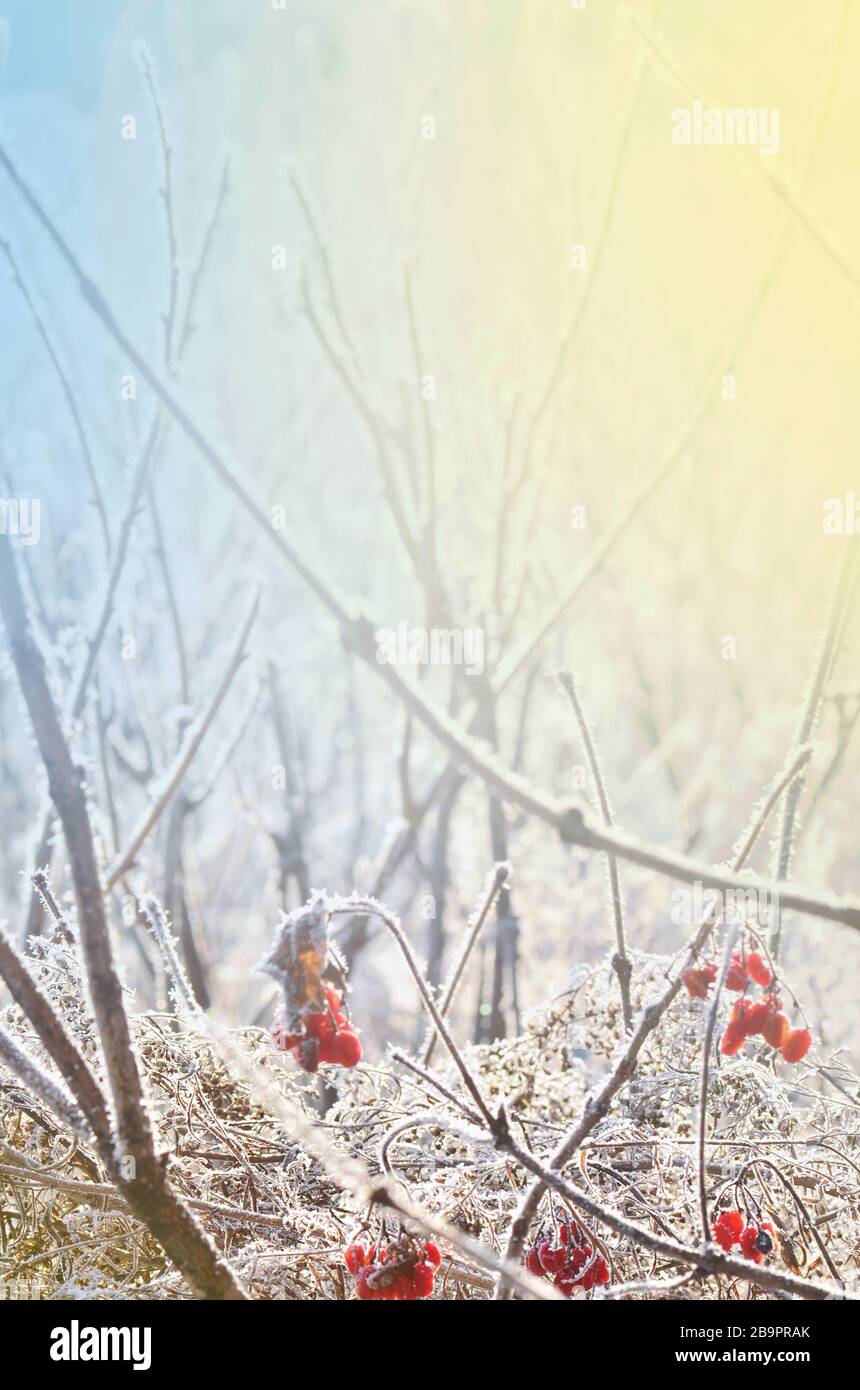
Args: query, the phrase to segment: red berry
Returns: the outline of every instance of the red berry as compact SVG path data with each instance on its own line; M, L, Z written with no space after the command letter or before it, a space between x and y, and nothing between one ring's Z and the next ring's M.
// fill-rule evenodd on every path
M442 1256L438 1246L433 1241L428 1241L424 1243L424 1259L434 1270L440 1267L442 1260Z
M325 999L332 1014L334 1014L338 1022L346 1022L346 1015L343 1009L343 1004L342 995L330 985L325 985L324 988Z
M746 1027L748 1036L752 1036L763 1033L764 1027L772 1015L766 1002L758 1002L749 1005L745 1018Z
M719 1213L714 1223L713 1230L715 1240L725 1250L729 1250L740 1238L743 1228L743 1219L740 1212L736 1210L729 1210Z
M704 971L698 968L690 967L682 972L682 980L690 997L706 999L709 988L709 981Z
M761 1263L764 1257L772 1252L774 1248L773 1229L769 1222L763 1222L760 1226L750 1225L742 1233L740 1239L741 1249L744 1257L756 1263Z
M803 1028L790 1031L781 1048L783 1058L790 1063L796 1063L803 1059L809 1051L812 1040L811 1035L808 1029Z
M556 1288L566 1297L570 1298L577 1285L576 1278L565 1269L555 1276L553 1282Z
M544 1271L538 1252L537 1247L533 1246L528 1251L525 1258L525 1266L528 1272L538 1277L543 1277Z
M746 965L748 973L757 984L763 987L769 986L772 981L772 972L763 957L757 952L749 952L746 957Z
M746 1035L745 1029L741 1024L730 1022L726 1027L721 1040L720 1050L723 1055L731 1056L739 1052L743 1047Z
M412 1275L413 1297L420 1298L430 1297L434 1290L435 1269L428 1261L421 1261L416 1265Z
M355 1067L362 1057L362 1047L360 1039L351 1028L346 1028L340 1032L335 1040L336 1048L336 1056L333 1060L343 1067Z
M781 1012L770 1013L761 1030L763 1037L771 1047L781 1049L789 1033L789 1023L787 1017Z
M549 1240L543 1240L538 1246L537 1251L539 1259L543 1269L546 1273L554 1274L560 1272L566 1265L568 1258L567 1248L562 1245L553 1247Z
M369 1284L369 1276L371 1272L370 1267L367 1267L360 1272L356 1279L356 1292L359 1299L365 1301L371 1301L378 1297L378 1291Z
M609 1278L608 1268L602 1256L597 1256L588 1267L580 1278L575 1281L577 1285L587 1292L594 1286L607 1283Z
M368 1263L367 1253L363 1245L357 1243L353 1243L347 1247L344 1253L344 1259L347 1267L351 1274L356 1275L361 1268Z
M748 983L749 975L744 962L736 950L732 955L724 986L731 991L742 991Z

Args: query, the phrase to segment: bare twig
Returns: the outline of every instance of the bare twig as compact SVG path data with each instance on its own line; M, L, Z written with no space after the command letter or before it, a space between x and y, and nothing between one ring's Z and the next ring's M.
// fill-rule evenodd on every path
M846 615L850 609L860 570L860 542L849 543L841 560L829 618L801 716L795 742L799 745L807 744L813 737L819 716L827 679L836 658L844 629ZM792 781L785 795L777 854L773 866L775 877L784 880L790 878L795 836L795 824L799 802L805 783L805 776ZM782 933L782 916L780 912L773 928L771 951L775 958L779 958Z
M439 1005L439 1013L443 1019L447 1017L458 989L467 964L494 902L502 886L507 880L511 872L509 863L505 862L495 865L488 878L483 897L476 911L470 919L469 928L457 961L443 990ZM429 1067L438 1034L432 1031L424 1050L422 1060L424 1067Z
M610 893L615 926L616 950L612 960L612 965L619 982L625 1031L630 1032L632 1025L632 1010L630 992L632 969L626 947L623 907L617 859L614 854L608 853L607 858L610 886ZM597 794L600 811L605 825L611 828L613 820L608 796L593 738L578 695L574 678L570 671L561 671L558 675L558 680L572 707L580 732Z
M4 252L9 263L14 281L17 285L31 315L39 336L48 355L61 386L79 442L101 529L105 555L109 557L111 549L110 533L102 489L74 389L50 336L30 290L23 278L11 246L5 239L0 238L0 248Z
M219 683L208 705L201 715L189 728L180 750L164 778L158 796L146 810L132 833L126 846L117 856L107 873L107 885L110 889L126 874L133 864L139 850L179 787L185 774L216 715L244 658L245 646L256 616L260 591L255 590L246 615L242 623L229 660Z

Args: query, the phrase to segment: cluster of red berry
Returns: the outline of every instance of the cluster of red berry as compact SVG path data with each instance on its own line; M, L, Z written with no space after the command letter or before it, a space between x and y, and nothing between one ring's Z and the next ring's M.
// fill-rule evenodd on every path
M603 1285L609 1282L609 1271L604 1257L595 1254L591 1244L575 1222L565 1223L559 1227L557 1240L545 1237L537 1241L528 1251L525 1258L525 1268L536 1277L551 1275L555 1286L568 1298L577 1287L587 1291L596 1285Z
M324 985L326 1009L318 1012L307 1012L302 1015L303 1033L286 1033L276 1026L272 1035L277 1046L293 1054L306 1072L316 1072L320 1063L331 1063L346 1067L355 1067L362 1057L362 1047L359 1037L350 1024L343 1003L342 995L330 985Z
M346 1248L344 1257L347 1268L354 1278L357 1296L360 1300L412 1300L430 1297L434 1290L435 1275L441 1263L441 1252L433 1241L419 1242L405 1235L391 1250L384 1246L371 1245L367 1249L361 1243L352 1243Z
M791 1029L788 1019L783 1012L780 996L772 990L757 1002L744 997L735 1002L721 1040L720 1049L724 1055L734 1055L742 1049L747 1038L759 1035L772 1047L780 1051L785 1061L795 1064L805 1057L811 1045L811 1034L807 1028ZM732 955L725 981L726 989L735 992L745 992L752 982L764 988L773 986L773 975L765 959L757 952L734 951ZM690 996L705 999L717 973L716 964L711 963L701 967L690 967L683 972L682 980Z
M735 1244L739 1244L744 1258L760 1264L763 1259L774 1251L775 1245L773 1227L768 1221L745 1226L743 1217L738 1210L728 1210L720 1213L714 1222L713 1231L715 1240L725 1251L729 1251Z

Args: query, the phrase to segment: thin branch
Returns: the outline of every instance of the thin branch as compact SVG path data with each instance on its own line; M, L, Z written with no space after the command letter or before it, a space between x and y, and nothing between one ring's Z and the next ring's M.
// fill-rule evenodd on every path
M159 795L145 811L131 835L125 848L116 858L108 870L106 878L107 887L112 888L131 868L142 845L181 784L186 772L216 715L244 658L246 643L256 616L259 600L259 590L255 590L245 618L240 627L239 633L223 675L208 705L200 717L189 727L182 745L173 763L166 773Z
M465 1084L485 1122L493 1133L498 1122L489 1110L481 1094L480 1090L450 1032L416 962L397 916L374 899L355 897L343 901L335 900L327 905L330 914L347 912L375 916L380 919L397 942L415 982L422 1000L435 1028L448 1050Z
M98 1081L46 995L35 982L10 938L0 925L0 974L15 1002L27 1018L76 1100L97 1140L109 1146L111 1131L107 1103Z
M738 922L732 918L726 936L720 969L715 985L713 998L707 1011L702 1051L697 1122L697 1176L700 1217L704 1242L710 1242L711 1234L707 1196L706 1140L710 1059L719 1008L738 932Z
M176 994L188 1015L196 1015L201 1013L201 1007L196 998L190 982L177 954L178 943L171 930L165 914L158 900L151 894L143 897L140 901L140 908L146 918L156 942L169 978L172 982Z
M845 626L845 618L850 609L860 569L860 542L849 543L841 562L828 622L822 640L817 662L803 708L795 742L803 746L812 739L817 725L827 680L836 658ZM787 881L791 872L798 804L805 784L805 776L793 781L785 795L778 850L774 866L775 877ZM781 945L782 917L780 913L773 929L772 955L778 960Z
M179 279L177 241L175 230L172 178L172 152L156 77L151 57L145 46L141 45L139 51L140 65L153 105L162 153L164 182L159 194L163 202L168 243L169 287L167 311L163 316L164 330L164 360L169 371L173 358L173 338L177 307Z
M74 1133L86 1141L90 1140L90 1130L83 1113L69 1092L45 1071L43 1067L26 1052L8 1030L0 1024L0 1062L10 1071L37 1097L43 1102L59 1122L70 1127Z
M619 982L625 1031L629 1033L632 1027L632 1011L630 990L632 967L627 952L623 911L623 905L617 859L614 854L608 853L607 858L610 886L610 893L615 927L616 951L611 962ZM592 734L579 699L574 678L570 671L560 671L557 678L571 705L578 725L596 790L601 814L605 825L611 829L613 822L610 804Z
M200 285L209 257L215 234L229 190L229 158L225 157L222 168L222 173L211 216L206 228L196 268L192 276L177 353L177 360L182 358L189 340L195 329L193 314Z
M439 1013L443 1019L447 1017L460 984L464 972L491 909L502 887L508 880L511 870L509 862L495 864L488 878L483 897L476 911L470 919L469 930L454 968L443 990L439 1005ZM427 1042L422 1058L423 1066L429 1068L438 1035L434 1030Z
M105 555L110 556L111 542L106 509L102 490L89 442L73 388L29 289L22 276L11 246L5 239L0 238L0 248L5 254L11 268L13 279L26 303L40 338L51 361L65 397L79 442L101 529Z

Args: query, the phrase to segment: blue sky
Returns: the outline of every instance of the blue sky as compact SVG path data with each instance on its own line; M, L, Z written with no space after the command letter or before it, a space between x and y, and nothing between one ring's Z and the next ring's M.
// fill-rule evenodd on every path
M61 91L68 101L83 111L91 110L98 98L103 68L105 45L124 7L115 0L88 0L75 4L68 0L6 0L0 6L0 15L6 20L11 40L4 75L4 85L10 93L20 89Z

